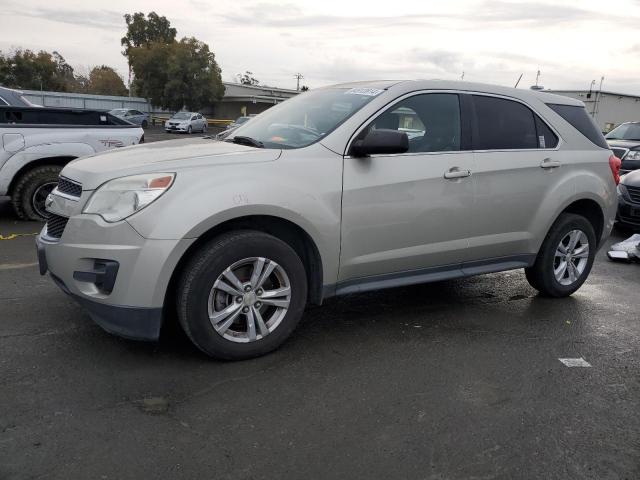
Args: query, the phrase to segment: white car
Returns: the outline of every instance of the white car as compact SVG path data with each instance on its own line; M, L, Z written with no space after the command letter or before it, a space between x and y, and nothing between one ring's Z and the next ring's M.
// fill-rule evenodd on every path
M188 133L199 132L205 133L207 129L207 119L202 114L194 112L178 112L165 122L165 130L167 133L176 132Z

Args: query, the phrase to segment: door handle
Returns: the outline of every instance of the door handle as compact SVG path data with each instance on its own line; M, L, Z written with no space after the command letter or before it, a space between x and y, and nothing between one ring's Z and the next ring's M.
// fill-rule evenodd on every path
M462 170L458 167L453 167L444 173L444 178L447 179L456 179L461 178L470 177L472 173L470 170Z
M545 158L540 165L541 168L548 169L557 168L561 166L561 162L557 161L554 161L549 158Z

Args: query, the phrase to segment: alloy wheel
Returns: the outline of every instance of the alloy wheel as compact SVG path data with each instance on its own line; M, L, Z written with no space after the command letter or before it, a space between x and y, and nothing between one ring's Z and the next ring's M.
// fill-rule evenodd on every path
M240 343L252 342L264 338L276 329L287 313L291 300L291 287L288 275L282 266L272 260L262 257L251 257L234 263L218 276L211 289L208 300L208 313L211 324L217 333L227 340Z
M46 211L45 202L48 196L53 190L56 186L58 182L47 182L38 186L35 190L32 196L32 205L35 212L41 217L45 219L51 215Z
M573 284L579 280L586 269L589 259L589 244L587 235L581 230L575 229L567 233L561 240L556 249L553 266L555 279L562 285L568 286Z

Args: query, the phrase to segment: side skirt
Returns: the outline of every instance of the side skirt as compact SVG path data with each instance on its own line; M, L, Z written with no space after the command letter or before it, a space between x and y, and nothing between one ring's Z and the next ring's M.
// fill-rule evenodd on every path
M324 298L341 295L397 287L448 280L529 267L533 265L536 258L536 254L527 254L495 258L485 260L406 271L360 278L339 282L333 285L325 285L323 289Z

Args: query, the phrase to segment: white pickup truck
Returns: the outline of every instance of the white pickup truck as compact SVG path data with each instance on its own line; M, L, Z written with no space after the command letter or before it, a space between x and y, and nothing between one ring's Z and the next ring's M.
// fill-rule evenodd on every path
M43 220L48 216L44 206L46 198L58 182L58 176L64 165L77 158L92 155L98 152L114 148L134 145L144 141L144 131L139 127L102 111L76 110L72 109L4 106L0 105L0 196L10 196L15 212L20 218L30 220Z

